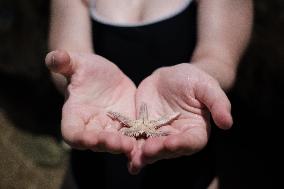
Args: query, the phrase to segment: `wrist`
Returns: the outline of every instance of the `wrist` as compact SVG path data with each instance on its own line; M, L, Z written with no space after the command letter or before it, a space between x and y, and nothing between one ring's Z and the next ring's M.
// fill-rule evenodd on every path
M233 86L236 78L237 64L227 60L222 59L222 58L211 57L207 57L197 58L193 58L191 63L195 66L208 74L218 81L221 87L224 91L226 91L230 90Z

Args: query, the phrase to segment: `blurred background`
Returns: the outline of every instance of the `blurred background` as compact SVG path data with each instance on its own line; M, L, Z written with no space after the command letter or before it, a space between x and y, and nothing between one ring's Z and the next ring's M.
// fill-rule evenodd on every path
M56 90L49 77L49 73L44 65L44 58L47 52L47 42L49 11L49 0L0 0L0 189L13 188L29 188L53 189L60 188L69 160L69 150L62 143L60 132L60 123L61 107L63 103L63 98ZM251 43L240 65L236 83L229 95L232 102L234 121L234 127L229 131L216 130L216 138L217 142L216 149L217 164L220 168L218 173L223 184L223 188L275 188L280 182L280 178L283 173L280 155L284 149L282 143L283 135L280 128L284 126L284 89L284 0L264 0L255 2L255 17L254 28Z

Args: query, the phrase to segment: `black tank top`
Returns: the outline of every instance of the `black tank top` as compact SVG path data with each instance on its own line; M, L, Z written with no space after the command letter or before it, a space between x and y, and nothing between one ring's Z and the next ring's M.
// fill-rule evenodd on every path
M125 26L116 26L100 22L96 20L92 20L95 52L113 62L131 79L138 85L143 79L149 75L156 69L163 66L168 66L190 61L191 56L196 44L196 3L192 2L181 12L167 19L154 23L138 26L129 27ZM126 165L127 159L122 155L115 155L104 153L96 153L88 151L73 151L71 159L74 176L79 188L94 188L99 185L101 186L96 188L116 188L130 189L155 187L160 188L180 188L185 185L188 188L205 188L214 174L212 158L208 145L204 150L192 156L160 161L152 165L146 166L139 175L133 176L128 174Z
M156 69L160 67L172 65L190 61L190 58L196 43L196 7L195 3L190 3L183 11L177 14L172 17L155 23L132 27L122 26L116 26L107 24L93 20L93 27L94 35L93 35L95 50L96 53L110 60L120 67L120 69L136 83L138 83L143 79L149 75Z

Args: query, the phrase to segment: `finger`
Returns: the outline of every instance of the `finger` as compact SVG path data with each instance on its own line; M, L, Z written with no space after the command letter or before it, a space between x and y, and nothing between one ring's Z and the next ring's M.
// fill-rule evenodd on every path
M195 133L191 131L190 131L185 132L180 134L172 135L165 137L162 141L158 138L154 138L148 141L146 141L144 146L143 147L143 162L146 164L150 164L162 159L169 159L178 157L186 155L190 155L197 152L203 148L207 143L208 139L206 132L205 131L202 135L199 131ZM158 143L160 145L154 145Z
M133 150L136 143L136 139L132 137L124 136L122 134L121 139L121 144L123 153L125 153L127 157L129 157L132 151Z
M73 74L74 70L73 69L74 65L72 65L72 61L69 54L66 51L62 50L58 50L48 53L45 59L46 64L48 68L52 71L56 73L59 73L65 76L65 77L69 77Z
M168 158L172 158L177 156L190 155L191 155L199 151L206 146L209 137L206 132L192 131L189 130L185 132L180 134L174 135L172 135L166 138L164 142L165 150L168 154Z
M166 141L168 137L160 136L162 137L158 137L148 138L141 147L140 153L135 153L132 158L131 165L130 167L132 172L137 172L137 170L141 170L146 164L151 164L159 160L164 159L168 159L177 156L173 150L168 150L165 145L165 141Z
M149 138L144 142L143 140L143 145L138 145L139 147L132 153L132 157L130 162L128 166L128 169L131 174L135 174L139 173L141 169L147 165L155 162L166 157L168 157L165 150L164 146L164 142L165 138L163 137L156 137L154 138Z
M92 132L80 131L82 132L78 132L73 135L72 146L73 148L80 149L92 149L93 146L97 146L98 142L98 133L96 132Z
M154 137L146 140L144 144L142 150L143 154L142 158L144 159L141 162L145 164L150 164L155 162L168 156L168 152L165 148L165 147L164 143L167 137Z
M131 160L128 164L128 169L129 173L133 175L137 175L141 170L144 166L144 164L138 163L137 162L137 158L138 159L140 159L141 155L142 154L141 149L137 151L136 151L132 158L135 159L136 159L136 160Z
M141 139L139 140L138 140L131 153L130 158L129 156L130 162L128 164L128 170L130 174L135 175L139 173L140 171L145 165L142 161L141 163L142 157L142 148L144 141L145 140Z
M129 154L131 151L133 147L133 140L130 139L130 137L125 137L125 138L119 134L117 134L113 132L101 131L98 136L98 139L97 143L91 148L95 151L102 151L111 153L116 154L122 153Z
M111 132L109 132L101 131L98 137L98 144L97 144L103 151L115 154L121 153L122 152L121 141L119 136L118 135Z
M213 119L215 123L219 128L224 129L228 129L232 127L233 121L231 113L231 105L229 100L225 93L218 84L214 85L215 84L204 83L206 84L202 84L197 87L196 95L197 99L204 103L211 113Z
M122 152L126 154L128 157L130 154L130 153L134 147L134 145L136 142L135 138L126 136L124 135L119 131L117 130L120 130L122 126L121 125L119 122L112 122L111 124L107 124L107 125L104 129L104 131L108 132L113 133L118 136L121 142L121 148Z

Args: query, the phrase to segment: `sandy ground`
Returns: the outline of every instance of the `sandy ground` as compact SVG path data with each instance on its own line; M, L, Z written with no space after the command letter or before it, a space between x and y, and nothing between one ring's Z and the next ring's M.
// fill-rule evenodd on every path
M46 136L37 136L16 128L7 118L4 111L0 111L0 188L7 189L13 188L22 189L31 189L35 188L48 189L53 189L60 188L66 169L69 156L67 152L54 138Z
M44 76L43 79L33 79L10 74L0 74L0 165L0 189L11 189L15 188L20 189L55 189L60 188L66 171L69 160L69 150L63 145L60 133L61 97L53 87L48 77Z

